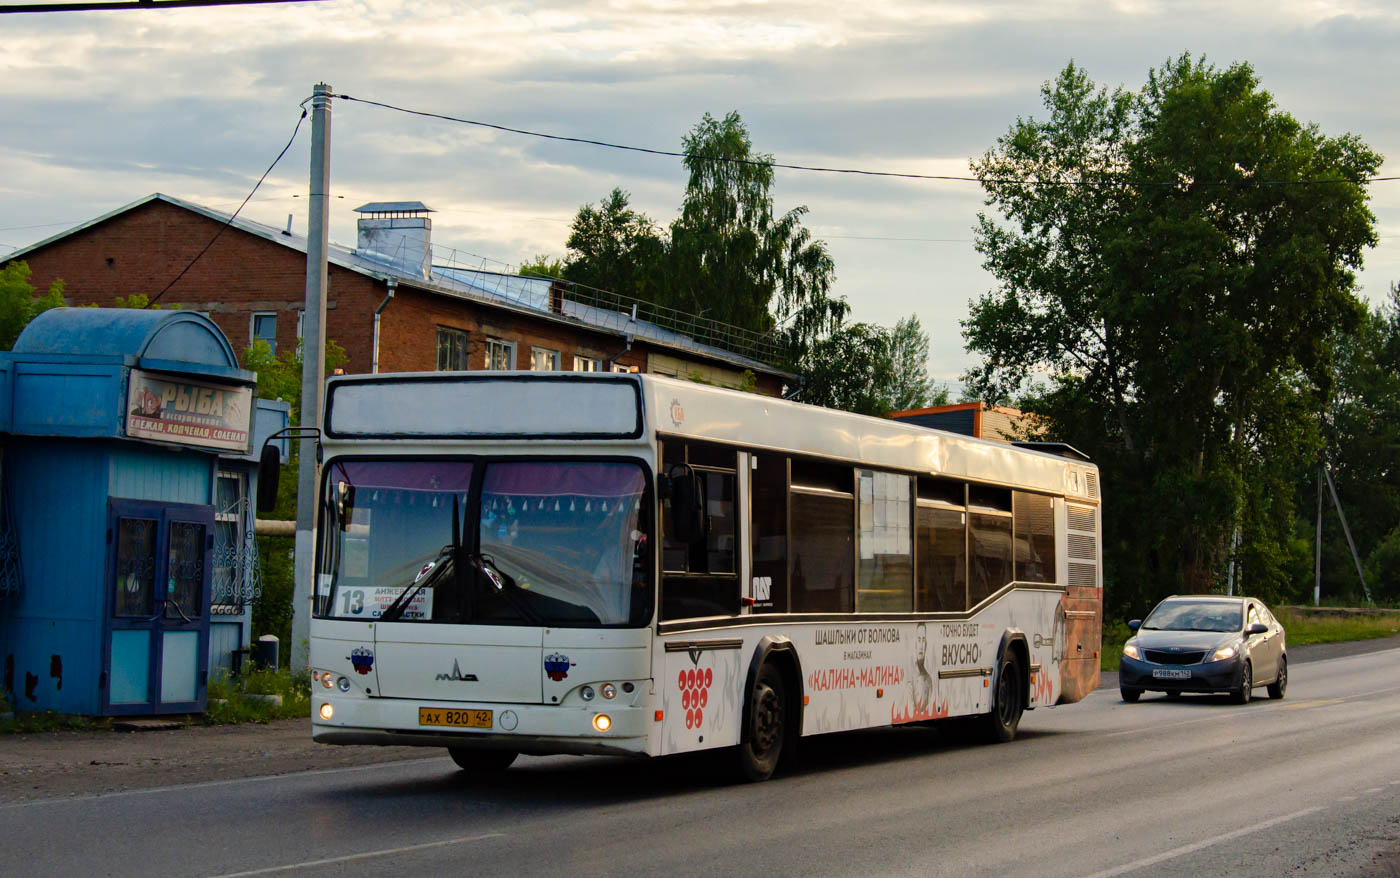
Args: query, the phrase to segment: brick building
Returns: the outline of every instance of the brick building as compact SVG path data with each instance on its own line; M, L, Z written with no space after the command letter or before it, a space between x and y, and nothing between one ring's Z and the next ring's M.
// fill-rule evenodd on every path
M724 324L562 282L462 268L431 243L431 210L417 201L362 205L355 249L332 244L328 252L327 336L345 347L347 372L389 372L487 368L644 371L703 380L778 395L795 377L771 365L777 355L770 339ZM212 318L240 351L262 337L277 351L292 349L299 338L306 277L306 238L288 230L271 227L157 193L8 255L28 262L36 289L62 278L68 303L112 305L118 297L144 293L161 306L196 310Z

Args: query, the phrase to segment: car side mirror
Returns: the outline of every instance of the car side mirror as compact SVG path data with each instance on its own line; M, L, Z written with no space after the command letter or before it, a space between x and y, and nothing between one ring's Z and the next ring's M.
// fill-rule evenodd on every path
M705 513L704 499L699 474L687 464L679 464L673 467L669 476L671 513L672 537L681 542L692 543L699 541L706 535L707 517Z
M1269 627L1263 623L1256 622L1249 626L1246 633L1249 635L1267 634L1269 630Z
M1130 630L1136 632L1140 628L1142 621L1138 619L1128 620L1127 625Z
M257 512L270 512L276 506L281 466L279 449L273 442L267 441L261 451L258 471Z

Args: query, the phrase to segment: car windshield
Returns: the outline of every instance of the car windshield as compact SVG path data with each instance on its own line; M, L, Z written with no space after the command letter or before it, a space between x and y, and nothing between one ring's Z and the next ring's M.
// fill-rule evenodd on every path
M1168 600L1158 605L1141 625L1143 629L1186 631L1228 632L1242 630L1242 605L1236 602L1210 601Z
M563 460L494 462L401 460L334 462L327 467L318 588L318 611L327 617L371 620L386 617L401 621L575 626L647 624L652 604L644 471L636 462ZM478 484L479 503L473 504L473 480Z

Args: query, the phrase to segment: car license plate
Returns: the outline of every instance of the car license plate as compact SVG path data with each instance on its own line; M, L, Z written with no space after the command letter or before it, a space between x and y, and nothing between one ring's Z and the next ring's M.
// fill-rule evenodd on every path
M1192 673L1188 670L1172 669L1152 669L1152 676L1157 679L1190 679Z
M473 709L468 710L419 707L419 726L436 726L478 728L493 728L493 710Z

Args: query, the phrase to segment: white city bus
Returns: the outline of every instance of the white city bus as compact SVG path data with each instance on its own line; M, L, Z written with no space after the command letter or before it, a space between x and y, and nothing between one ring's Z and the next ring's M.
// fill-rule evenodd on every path
M698 384L646 375L494 372L349 376L330 379L320 445L323 456L314 619L311 625L314 739L325 743L439 746L470 772L500 771L522 753L661 755L730 747L744 776L765 779L798 736L969 716L994 740L1013 738L1023 710L1079 700L1098 684L1101 603L1097 468L1068 448L1034 450Z

